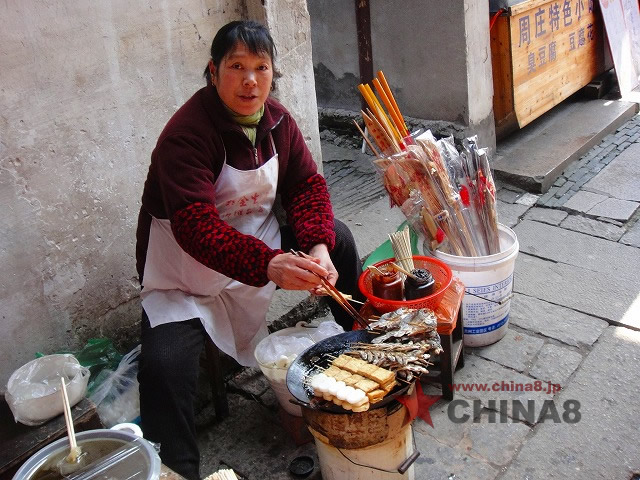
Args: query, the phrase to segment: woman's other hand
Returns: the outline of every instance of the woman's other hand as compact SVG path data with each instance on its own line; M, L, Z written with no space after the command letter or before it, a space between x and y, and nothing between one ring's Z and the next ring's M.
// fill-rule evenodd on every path
M290 253L283 253L274 257L269 263L267 269L267 274L268 278L281 288L291 290L313 290L321 285L321 281L317 274L325 278L329 277L331 272L321 264L324 260L317 258L310 257L304 258L299 257ZM329 258L329 262L337 280L337 274Z
M319 265L326 269L328 273L325 277L334 287L338 279L338 272L333 264L329 254L328 247L324 244L318 244L310 249L309 255L319 261ZM320 285L310 292L314 294L321 294L320 292L322 289Z

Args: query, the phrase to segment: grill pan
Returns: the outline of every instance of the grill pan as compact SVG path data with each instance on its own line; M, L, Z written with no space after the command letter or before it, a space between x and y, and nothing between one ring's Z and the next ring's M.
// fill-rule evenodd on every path
M320 341L298 355L288 368L286 380L287 386L290 392L300 405L309 408L335 413L353 413L333 403L314 396L311 387L305 384L309 377L329 367L333 359L348 350L353 343L370 343L378 335L367 330L355 330L333 336ZM395 400L395 398L406 393L411 385L399 380L399 384L380 401L370 406L370 410L383 407Z

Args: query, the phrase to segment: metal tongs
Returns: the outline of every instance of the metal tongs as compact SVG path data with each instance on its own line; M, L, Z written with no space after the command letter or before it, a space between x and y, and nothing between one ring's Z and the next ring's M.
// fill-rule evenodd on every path
M368 328L368 323L348 301L339 290L338 290L324 277L314 272L311 272L320 279L323 286L327 292L340 306L346 310L361 327L365 329ZM289 252L296 256L307 259L313 258L303 252L292 249Z

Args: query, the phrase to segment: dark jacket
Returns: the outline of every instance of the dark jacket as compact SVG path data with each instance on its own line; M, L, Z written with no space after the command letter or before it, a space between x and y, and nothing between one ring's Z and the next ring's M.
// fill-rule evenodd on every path
M220 219L215 208L214 183L222 168L225 159L230 166L240 170L256 169L274 155L268 133L272 135L278 155L279 173L277 190L301 249L308 249L319 243L326 243L332 250L335 240L333 229L333 215L325 181L319 174L301 133L288 111L273 98L267 99L263 116L257 128L255 149L240 127L231 118L220 99L215 88L210 85L198 91L172 116L160 136L151 158L151 164L142 197L142 205L138 221L136 254L138 272L142 280L152 216L161 219L170 219L175 238L184 250L206 266L244 283L255 286L265 285L268 281L266 274L268 262L281 251L271 249L254 237L242 234Z

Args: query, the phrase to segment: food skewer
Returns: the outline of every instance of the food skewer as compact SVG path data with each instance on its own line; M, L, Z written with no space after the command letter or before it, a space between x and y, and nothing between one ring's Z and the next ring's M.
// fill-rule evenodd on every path
M371 134L372 137L378 146L382 153L386 152L392 148L392 142L387 132L383 130L381 126L379 126L379 122L375 123L372 119L373 115L369 109L367 114L361 110L361 114L367 128ZM380 157L384 156L381 153Z
M372 152L376 157L380 157L381 155L379 151L375 148L364 131L361 128L355 120L353 120L353 122L366 143L368 145Z
M364 305L364 302L354 299L353 298L351 295L345 294L343 292L339 292L346 300ZM321 293L328 295L330 295L328 291L323 287L322 286Z
M368 323L342 295L326 278L314 272L313 273L320 279L323 286L332 298L349 313L360 326L365 329L368 327ZM312 258L302 252L291 249L290 251L292 254L302 258Z

